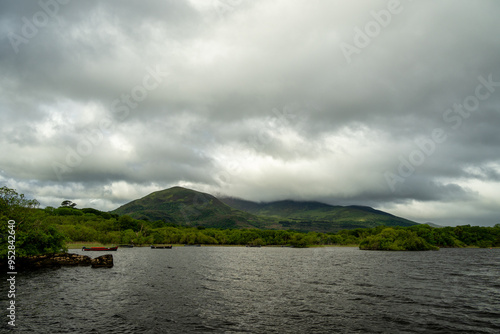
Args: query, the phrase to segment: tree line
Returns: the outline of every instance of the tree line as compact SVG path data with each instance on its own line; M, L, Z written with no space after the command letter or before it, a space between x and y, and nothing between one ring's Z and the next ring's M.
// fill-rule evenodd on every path
M285 246L303 247L319 245L359 245L361 249L416 250L440 247L500 247L500 223L493 227L463 226L436 228L426 225L417 225L409 227L392 227L380 226L372 228L358 228L350 230L343 230L336 233L302 232L291 230L229 229L206 228L202 226L181 226L161 221L138 220L126 215L120 216L90 208L77 209L74 203L65 200L59 208L48 207L40 210L37 200L29 200L12 189L4 187L0 189L0 215L1 223L0 256L5 257L7 250L7 224L9 220L16 220L16 248L19 256L58 252L66 249L67 242L98 242L104 244L133 244L138 245L161 244L183 244Z

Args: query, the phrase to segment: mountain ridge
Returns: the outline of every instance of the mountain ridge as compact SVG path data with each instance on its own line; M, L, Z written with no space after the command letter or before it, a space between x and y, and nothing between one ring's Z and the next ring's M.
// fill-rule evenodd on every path
M160 220L164 222L184 226L192 226L226 228L291 229L299 231L336 232L342 229L350 229L372 227L380 225L393 226L406 226L417 225L418 223L366 206L336 206L314 201L304 201L286 200L270 202L255 202L229 197L222 197L218 198L210 194L177 186L155 192L125 204L110 212L122 215L129 215L133 218L154 221Z
M389 213L366 206L354 205L348 206L332 205L315 201L303 201L287 200L268 202L254 202L231 197L220 197L219 199L226 204L236 209L243 210L258 216L266 216L275 217L288 220L296 224L284 224L291 228L301 229L297 222L310 226L317 225L315 229L323 230L325 223L335 224L339 228L350 228L373 227L378 225L397 226L408 226L417 225L419 224L407 219L393 215Z
M164 222L187 226L199 226L229 228L259 228L258 219L252 215L232 208L223 203L212 195L177 186L154 192L125 204L110 212L122 215L128 215L135 219L160 220Z

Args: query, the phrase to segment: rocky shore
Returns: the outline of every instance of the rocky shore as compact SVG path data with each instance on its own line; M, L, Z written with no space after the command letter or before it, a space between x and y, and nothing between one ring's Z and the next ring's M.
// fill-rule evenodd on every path
M20 270L24 270L46 268L59 268L63 266L90 266L93 268L109 268L113 267L113 256L110 254L103 255L96 258L92 258L88 256L69 253L58 253L54 254L31 256L17 259L16 264L16 269Z

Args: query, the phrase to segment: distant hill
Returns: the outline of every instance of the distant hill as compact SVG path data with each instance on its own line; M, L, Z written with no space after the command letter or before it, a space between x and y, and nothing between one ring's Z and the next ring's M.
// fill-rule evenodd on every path
M281 201L262 203L253 202L239 199L226 197L219 200L236 209L248 212L261 217L270 217L278 219L280 225L286 228L290 228L298 230L312 230L320 232L326 232L337 231L341 229L348 229L369 227L373 227L381 225L392 226L408 226L417 225L418 223L369 207L363 206L334 206L318 202L285 200Z
M334 232L344 229L374 227L379 225L394 226L407 226L416 225L417 223L369 207L359 206L334 206L317 202L302 202L289 200L265 203L260 203L231 198L222 198L218 199L212 195L180 187L173 187L165 190L154 192L142 198L130 202L110 212L119 215L128 215L136 219L155 221L160 221L186 226L198 226L224 228L293 229L299 231Z
M124 205L110 212L120 215L128 215L136 219L155 221L160 220L164 222L187 226L199 226L225 228L260 228L261 224L258 218L251 214L234 209L223 203L212 195L180 187L173 187L165 190L154 192L140 199L135 200Z
M446 226L436 224L431 222L425 222L427 223L422 223L428 225L435 228L442 228Z

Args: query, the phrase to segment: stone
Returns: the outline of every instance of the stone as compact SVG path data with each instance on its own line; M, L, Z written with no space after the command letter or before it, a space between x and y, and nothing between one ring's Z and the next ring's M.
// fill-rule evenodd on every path
M91 266L92 260L89 256L69 253L57 253L55 254L51 254L32 256L25 257L17 259L16 264L16 269L21 270L27 269L54 268L59 268L62 266Z
M98 268L100 267L109 268L113 267L113 256L109 254L100 256L93 259L90 256L68 253L58 253L52 254L31 256L18 258L15 265L16 270L26 270L46 268L59 268L62 266L92 266L92 268ZM0 259L0 267L2 268L7 267L7 262L2 262Z
M105 254L107 255L103 255L96 258L91 259L91 264L92 268L109 268L113 267L113 256L110 254Z

